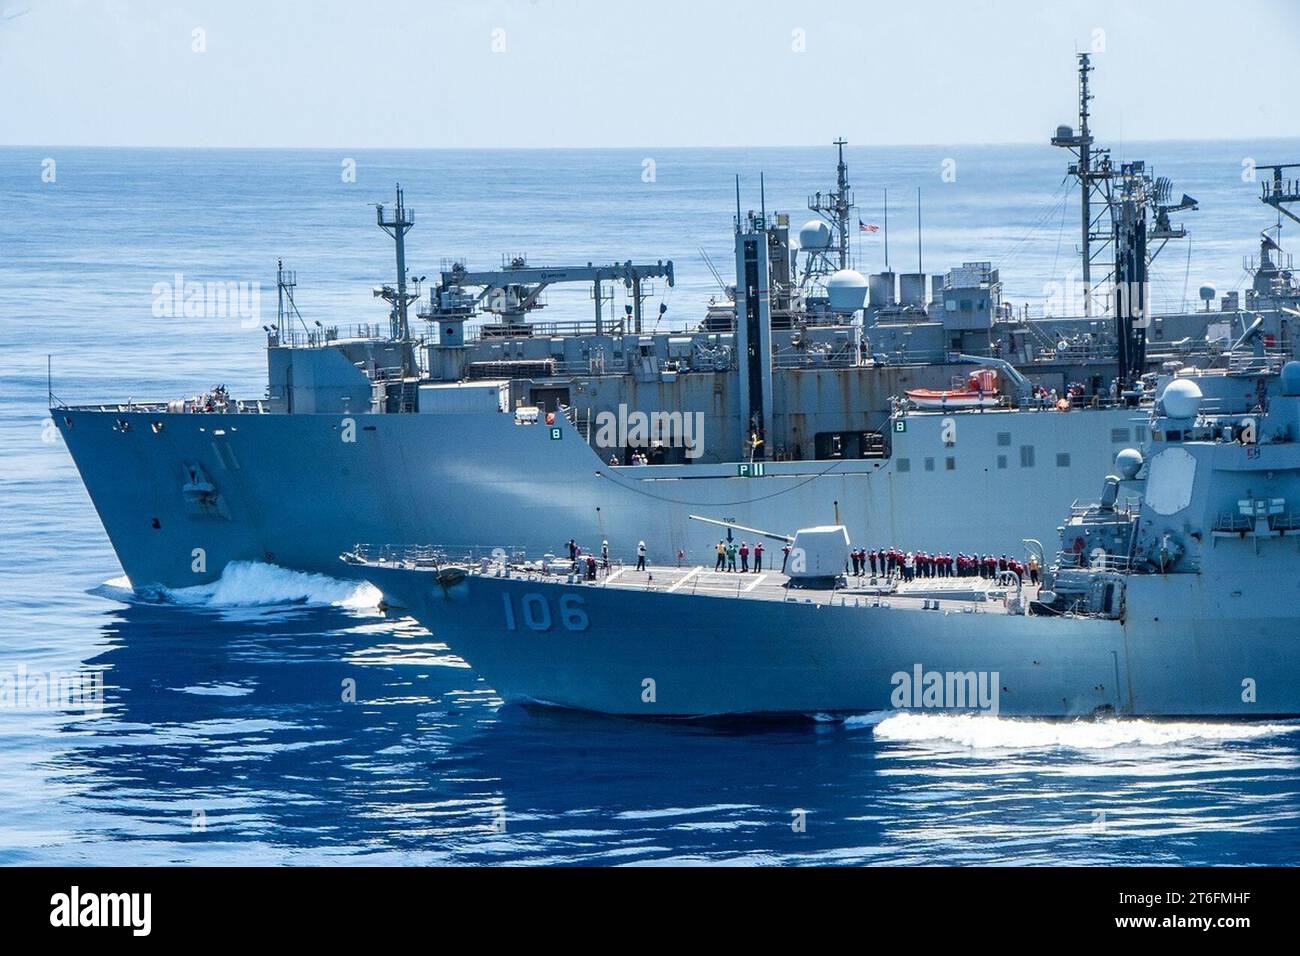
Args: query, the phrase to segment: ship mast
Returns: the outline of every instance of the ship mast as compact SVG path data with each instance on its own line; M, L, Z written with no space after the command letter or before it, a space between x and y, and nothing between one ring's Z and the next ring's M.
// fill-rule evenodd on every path
M1089 128L1090 109L1089 74L1092 69L1089 54L1079 54L1079 102L1078 106L1079 120L1079 158L1077 175L1081 188L1081 231L1082 277L1085 287L1085 314L1090 314L1091 292L1091 260L1090 249L1091 207L1089 178L1091 170L1091 156L1093 140Z
M819 192L809 199L808 208L812 211L823 215L829 220L835 232L835 244L839 270L846 269L849 264L849 213L854 205L847 174L847 165L844 159L843 149L847 142L841 137L832 142L838 148L837 179L836 189L825 197Z
M1068 149L1075 155L1077 161L1068 166L1068 171L1079 183L1081 199L1081 259L1085 315L1092 315L1092 277L1091 268L1094 256L1092 242L1094 238L1103 239L1103 246L1107 237L1094 235L1094 223L1091 210L1094 192L1101 192L1106 211L1110 208L1110 167L1108 150L1095 150L1090 128L1090 102L1093 97L1089 85L1089 75L1092 70L1089 53L1079 53L1078 58L1078 132L1067 126L1060 126L1051 140L1052 145Z
M405 208L403 191L399 183L396 188L396 203L392 217L386 218L384 204L377 204L377 223L395 242L397 278L396 289L386 286L378 294L392 305L396 319L396 328L394 338L402 342L409 342L409 325L407 315L408 304L418 297L418 293L407 293L407 273L405 259L404 237L413 225L414 211Z

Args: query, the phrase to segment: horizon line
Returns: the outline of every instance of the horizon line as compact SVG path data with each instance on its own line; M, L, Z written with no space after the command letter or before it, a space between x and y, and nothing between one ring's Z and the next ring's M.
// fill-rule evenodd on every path
M362 150L405 152L502 151L536 152L640 150L649 149L693 149L716 150L749 149L818 149L834 143L739 144L669 144L551 146L493 145L422 146L294 145L273 144L263 145L127 144L61 143L0 143L0 149L93 149L116 150L237 150L317 151ZM967 147L1043 146L1052 148L1049 137L1042 140L951 141L920 143L896 142L847 143L852 146L876 148L934 148ZM1118 144L1158 143L1228 143L1270 139L1300 141L1300 135L1270 136L1261 134L1253 136L1211 137L1161 137L1146 139L1119 139L1112 141Z

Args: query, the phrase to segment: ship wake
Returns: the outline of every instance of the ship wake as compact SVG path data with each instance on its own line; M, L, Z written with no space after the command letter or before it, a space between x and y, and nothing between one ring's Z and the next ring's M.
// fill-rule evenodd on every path
M998 717L982 714L876 713L847 718L846 727L870 728L877 740L901 743L946 743L973 750L1028 750L1041 749L1106 750L1131 747L1162 747L1192 743L1207 744L1246 742L1274 736L1300 732L1300 722L1286 721L1260 722L1210 720L1114 718L1070 721Z
M335 606L356 611L378 609L381 597L380 591L368 583L336 578L326 575L293 570L266 563L238 561L227 564L220 578L214 582L182 588L159 588L134 591L126 578L115 578L95 590L99 594L128 602L164 603L190 607L233 608L268 607L291 605L316 606Z

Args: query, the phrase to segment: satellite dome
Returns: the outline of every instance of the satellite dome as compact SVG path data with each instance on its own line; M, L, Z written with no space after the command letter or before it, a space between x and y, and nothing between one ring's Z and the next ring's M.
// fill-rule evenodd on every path
M1202 301L1209 302L1213 300L1217 293L1215 286L1208 284L1200 285L1199 292L1199 296Z
M1168 384L1161 397L1166 414L1174 419L1190 419L1196 415L1203 397L1200 388L1191 379L1176 379Z
M1282 395L1290 397L1300 396L1300 362L1294 360L1286 362L1281 371L1281 377Z
M821 220L810 220L803 225L799 232L799 244L802 249L810 251L822 251L830 247L831 241L831 230L828 224Z
M868 289L867 279L854 269L842 269L831 275L825 284L831 310L837 312L852 312L864 307Z
M1124 479L1134 479L1144 463L1143 456L1139 450L1132 448L1125 448L1115 455L1115 465Z

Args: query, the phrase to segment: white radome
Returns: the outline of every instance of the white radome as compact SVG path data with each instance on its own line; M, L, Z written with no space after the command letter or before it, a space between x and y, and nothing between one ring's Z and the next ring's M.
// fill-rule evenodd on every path
M828 224L821 220L810 220L803 225L799 232L799 245L801 249L808 251L822 251L830 247L831 241L831 230Z
M868 283L865 277L854 269L841 269L832 274L826 282L826 289L831 309L837 312L852 312L864 307L868 290Z
M1161 397L1167 416L1177 419L1189 419L1194 417L1199 409L1203 396L1199 386L1189 379L1176 379L1167 385Z

